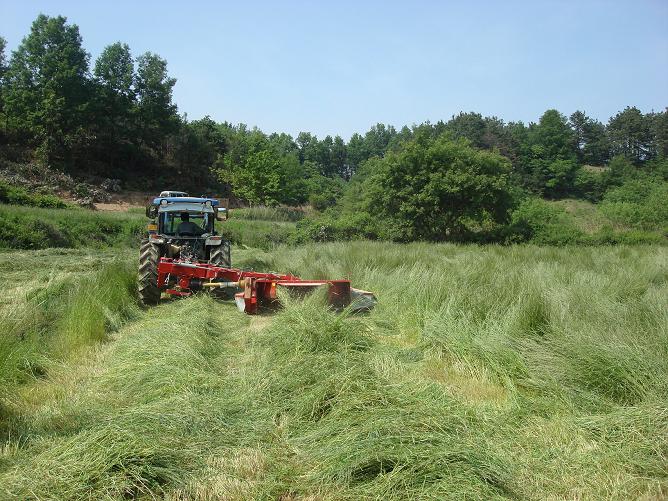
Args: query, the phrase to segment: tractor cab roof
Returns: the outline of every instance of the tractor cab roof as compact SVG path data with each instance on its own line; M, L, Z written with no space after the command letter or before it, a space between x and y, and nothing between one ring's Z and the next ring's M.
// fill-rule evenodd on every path
M153 205L157 207L158 213L175 212L203 213L226 212L228 209L218 206L220 205L218 200L210 198L184 197L158 197L153 200Z
M215 207L219 206L219 200L211 198L189 197L157 197L152 201L153 205L163 206L172 204L177 203L184 203L205 204L210 201L210 206Z
M186 212L191 214L214 213L215 211L213 207L207 205L196 203L173 203L175 204L158 205L158 213L181 213Z

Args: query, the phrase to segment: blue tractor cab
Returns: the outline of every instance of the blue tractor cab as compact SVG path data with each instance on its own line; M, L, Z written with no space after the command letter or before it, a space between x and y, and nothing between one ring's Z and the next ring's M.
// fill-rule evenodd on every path
M146 304L154 304L159 301L160 292L157 286L157 266L161 258L165 257L195 262L205 262L227 268L231 268L230 243L217 230L215 225L216 221L226 221L228 212L228 201L208 197L158 196L146 208L146 216L151 220L147 227L147 238L142 242L139 267L139 291L142 301Z

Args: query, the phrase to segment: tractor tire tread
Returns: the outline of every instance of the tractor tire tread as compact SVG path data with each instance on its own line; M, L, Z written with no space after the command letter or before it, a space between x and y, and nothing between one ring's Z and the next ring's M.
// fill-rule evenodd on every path
M210 250L210 254L209 263L220 267L231 268L231 255L230 242L226 240L223 240L220 245ZM213 297L224 300L233 299L235 293L225 289L215 289L211 291Z
M138 273L138 292L140 300L144 305L155 305L159 303L161 295L157 282L158 274L157 269L160 256L160 250L159 246L148 241L144 240L141 245Z
M220 245L211 250L210 255L209 263L218 266L227 268L231 268L231 249L230 242L226 240L223 240Z

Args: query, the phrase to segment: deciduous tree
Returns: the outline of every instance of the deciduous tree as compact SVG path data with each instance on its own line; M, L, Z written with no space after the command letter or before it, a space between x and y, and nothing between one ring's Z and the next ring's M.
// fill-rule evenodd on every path
M513 203L512 189L509 176L511 167L508 160L495 153L473 149L467 140L453 141L444 136L434 139L424 135L404 144L396 151L390 151L381 159L370 160L366 167L369 171L362 188L364 209L379 222L379 233L382 237L400 241L421 240L457 240L477 227L506 221Z

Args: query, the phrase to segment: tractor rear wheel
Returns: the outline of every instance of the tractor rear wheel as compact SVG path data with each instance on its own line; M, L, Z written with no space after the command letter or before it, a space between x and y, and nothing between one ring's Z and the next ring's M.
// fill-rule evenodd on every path
M230 241L223 240L219 246L213 247L211 248L210 253L209 263L216 266L227 268L231 268L231 260ZM233 289L218 289L216 288L211 290L211 294L216 298L226 300L234 298L234 293L237 291Z
M154 244L147 240L143 240L140 249L140 254L138 278L138 291L141 302L145 305L156 305L160 302L161 293L157 283L158 273L158 264L160 257L160 249L158 245Z
M231 266L231 251L230 242L224 239L219 246L213 247L211 248L210 253L209 263L219 267L230 268Z

